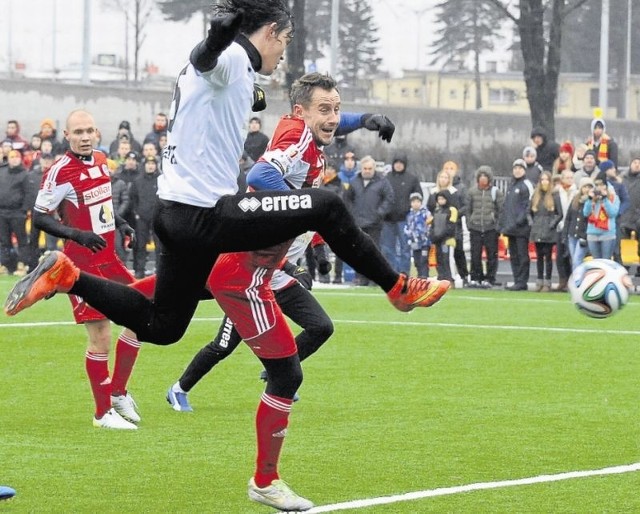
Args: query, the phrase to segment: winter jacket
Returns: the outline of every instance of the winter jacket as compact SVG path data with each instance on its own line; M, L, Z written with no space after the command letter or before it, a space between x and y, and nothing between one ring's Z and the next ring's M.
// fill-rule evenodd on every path
M610 186L608 196L594 201L590 198L587 199L583 208L583 213L587 218L587 235L601 236L607 236L611 238L616 238L616 217L619 210L620 200Z
M498 226L501 233L507 236L520 237L529 237L530 231L529 215L530 205L530 199L533 192L533 186L530 181L524 176L517 179L513 178L507 190L503 208L500 214Z
M629 207L625 212L620 215L619 223L623 229L636 231L639 229L640 215L640 173L627 173L623 178L623 182L626 186L629 197Z
M129 193L131 204L131 209L134 213L136 219L140 219L150 221L153 219L153 215L157 201L157 180L161 173L157 171L153 173L144 173L133 182L130 188Z
M444 243L448 246L455 246L455 241L456 225L458 217L458 212L456 208L448 203L447 205L443 206L438 205L433 213L432 227L430 233L432 242L439 245ZM444 191L445 194L449 192Z
M559 149L560 145L557 143L552 141L548 141L548 137L546 131L540 127L536 127L531 131L531 136L540 135L543 140L542 144L536 148L536 156L537 162L541 165L544 170L551 171L555 160L559 155Z
M574 205L573 200L568 207L563 230L562 235L563 240L566 240L571 237L577 240L582 240L586 241L587 233L586 235L587 219L583 212L584 203L579 203L577 209Z
M465 204L466 206L466 221L468 229L483 232L496 230L498 221L504 202L504 194L495 186L491 186L487 189L481 189L476 185L468 191ZM493 178L487 171L482 172L487 175L491 185ZM476 182L478 179L478 174L476 174Z
M529 239L533 242L540 243L556 243L557 239L556 227L562 219L562 208L559 197L556 193L552 194L554 206L553 210L548 210L544 204L543 199L539 202L537 211L531 211L531 227Z
M408 212L403 230L403 231L412 250L418 250L430 247L429 228L427 221L431 215L431 214L426 207L422 207L416 211L412 209Z
M30 200L28 178L26 170L21 165L11 169L6 163L0 165L0 214L5 215L27 214L25 213L34 206L28 204Z
M343 192L343 186L340 178L336 175L334 178L327 182L324 182L320 187L320 188L329 190L341 196L342 196Z
M393 188L395 200L390 211L385 218L385 221L394 222L404 221L407 214L411 208L410 196L413 192L422 194L422 189L418 177L409 172L405 170L401 172L392 171L385 176Z
M128 219L124 216L130 216L130 207L129 188L126 182L120 179L118 175L111 175L112 199L114 210L118 215L128 221L133 222L133 219Z
M386 178L376 173L365 187L361 173L358 173L351 183L349 189L345 190L344 198L353 215L358 226L362 228L367 228L381 225L384 218L391 209L394 201L394 195L392 187Z

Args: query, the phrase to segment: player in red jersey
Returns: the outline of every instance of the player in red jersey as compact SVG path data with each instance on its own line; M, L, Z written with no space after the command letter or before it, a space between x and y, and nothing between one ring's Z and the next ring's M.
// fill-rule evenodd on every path
M105 155L93 149L96 133L93 118L81 109L69 114L64 134L71 148L45 172L33 211L33 221L36 228L65 239L64 251L81 270L125 284L135 282L133 277L115 254L115 227L126 233L134 233L126 221L115 216L112 201L110 176ZM96 406L93 422L95 427L118 429L136 429L140 419L134 400L127 391L127 386L140 346L135 333L125 328L116 342L116 355L113 375L109 374L108 362L111 343L111 327L108 319L85 302L80 296L69 295L76 323L85 325L89 338L85 359L86 370L92 390ZM62 224L53 216L57 212Z

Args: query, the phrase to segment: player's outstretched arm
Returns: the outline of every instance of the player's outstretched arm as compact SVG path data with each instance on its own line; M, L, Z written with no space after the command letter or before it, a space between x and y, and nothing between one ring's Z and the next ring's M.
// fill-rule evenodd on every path
M237 13L224 16L217 17L211 20L207 38L198 44L192 51L190 55L190 63L200 72L205 72L210 71L215 68L219 56L234 40L240 31L240 27L244 18L244 12L241 8Z
M361 128L365 128L371 131L377 131L380 138L390 143L395 131L395 126L391 120L386 116L382 114L364 113L357 113L343 112L340 116L340 122L335 135L338 136L347 134Z

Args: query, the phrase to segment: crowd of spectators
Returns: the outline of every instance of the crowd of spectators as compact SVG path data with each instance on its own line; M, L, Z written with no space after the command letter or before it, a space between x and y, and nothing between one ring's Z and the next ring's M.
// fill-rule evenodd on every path
M488 288L504 285L497 281L499 255L508 257L512 273L509 290L529 290L529 272L531 257L536 261L535 291L566 291L570 272L588 255L622 261L621 240L637 237L640 218L640 157L633 158L625 174L618 174L618 144L607 132L603 118L593 118L588 136L581 142L552 142L544 129L536 127L513 162L511 182L505 187L497 188L493 171L489 166L479 166L470 184L463 183L456 161L444 162L431 189L426 191L403 154L397 154L386 167L369 154L360 158L342 135L326 148L327 168L322 186L342 196L361 226L376 242L396 271L423 275L432 273L465 287ZM0 272L21 275L34 267L43 251L56 248L61 242L30 227L30 212L44 172L69 148L52 118L43 118L37 132L25 138L17 120L8 120L1 146L0 183ZM147 251L160 248L151 223L169 119L165 113L158 113L149 132L140 140L133 134L129 120L121 121L108 145L100 134L95 146L108 155L112 182L114 209L137 230L135 241L121 239L117 241L119 257L132 268L139 279L153 272ZM258 117L250 118L244 153L240 161L239 189L246 188L245 175L263 152L269 140ZM332 276L316 274L312 252L307 253L307 266L316 280L339 284L352 279L350 268L335 257ZM552 264L556 262L558 285L551 288ZM367 285L365 278L357 276L352 284Z

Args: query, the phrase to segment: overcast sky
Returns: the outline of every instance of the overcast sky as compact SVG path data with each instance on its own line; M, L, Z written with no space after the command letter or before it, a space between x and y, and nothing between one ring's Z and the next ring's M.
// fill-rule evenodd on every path
M24 62L28 70L51 69L53 60L58 68L82 61L83 0L0 0L0 10L3 14L3 30L0 36L0 69L7 72L9 56L13 62ZM405 68L415 68L418 63L425 67L429 59L426 55L428 43L432 43L433 7L438 0L371 0L376 23L380 30L380 55L384 61L384 68L397 76ZM160 67L160 74L172 76L180 70L194 44L200 39L202 32L201 19L194 19L187 23L172 23L163 21L159 13L155 13L148 22L146 39L141 51L141 63L152 62ZM91 0L92 20L91 56L102 53L124 56L125 42L124 14L104 9L102 0ZM424 50L418 58L418 44ZM54 26L55 30L55 53L54 48ZM308 0L307 5L314 3Z

